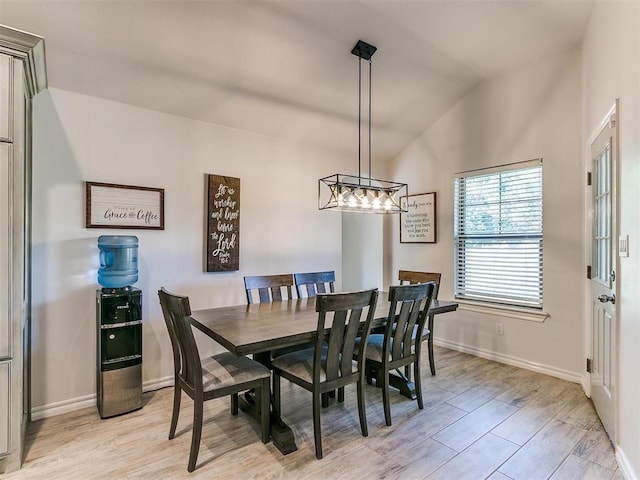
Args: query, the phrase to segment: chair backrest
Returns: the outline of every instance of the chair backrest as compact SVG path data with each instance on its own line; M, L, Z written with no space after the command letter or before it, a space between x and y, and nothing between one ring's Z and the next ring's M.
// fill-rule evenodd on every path
M304 297L304 290L306 290L306 297L315 297L319 293L334 293L335 273L334 271L326 271L322 272L298 273L294 274L297 295L300 299Z
M258 290L259 298L259 303L264 303L283 300L282 289L286 289L286 299L292 299L292 287L294 283L293 274L283 274L279 275L253 276L245 276L244 281L248 304L254 304L252 290Z
M317 384L320 380L320 373L323 369L326 374L326 381L340 380L362 371L364 363L364 350L374 315L378 294L377 289L356 292L327 294L318 294L316 301L316 309L318 316L317 337L313 365L313 381ZM358 361L358 369L353 371L353 354L359 342ZM364 325L361 330L361 321L364 308L368 308ZM322 362L322 353L325 346L327 350L326 362ZM358 335L362 340L356 342ZM331 322L327 320L332 316Z
M423 272L415 271L399 270L399 274L398 279L400 280L400 284L403 285L407 283L412 284L434 282L435 286L433 295L433 299L437 299L438 295L439 287L441 279L441 273Z
M383 361L388 360L392 362L405 358L413 354L412 348L415 344L415 351L419 354L421 342L420 338L422 334L435 287L433 282L410 285L394 286L390 287L389 296L390 308L385 333L382 355ZM418 336L418 341L413 337Z
M164 287L157 291L172 345L175 375L181 379L187 386L195 391L202 390L202 367L198 350L189 319L191 314L190 306L188 297L176 295L169 292Z

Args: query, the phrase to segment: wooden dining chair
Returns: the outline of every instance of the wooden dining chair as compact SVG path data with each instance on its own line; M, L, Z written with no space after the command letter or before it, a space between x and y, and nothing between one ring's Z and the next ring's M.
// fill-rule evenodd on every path
M188 471L192 472L195 468L201 439L203 418L203 403L208 400L231 395L231 414L238 415L238 393L250 389L255 389L260 406L261 436L263 443L268 443L270 436L270 372L268 368L246 357L239 357L229 352L221 353L205 359L200 358L190 322L191 311L188 297L173 294L162 288L158 293L163 313L171 341L174 361L174 389L173 410L169 435L169 439L173 439L175 435L181 403L182 390L193 400L194 408L191 445L188 463Z
M254 304L252 291L258 290L259 303L264 303L289 299L293 298L292 293L292 288L294 284L293 274L281 274L279 275L249 276L244 277L245 290L248 304ZM284 290L285 296L282 295Z
M435 283L433 296L433 300L437 300L441 278L441 273L414 271L399 270L399 275L398 277L401 285L408 283L411 284L433 282ZM423 329L422 340L427 341L428 355L431 373L432 375L436 375L433 341L434 315L428 316L425 328ZM410 378L410 374L407 368L405 374Z
M427 272L415 271L399 270L398 279L401 285L410 284L434 282L435 286L433 296L434 300L438 298L438 294L441 278L441 273Z
M297 296L300 298L307 297L311 298L316 296L319 293L334 293L335 273L334 271L327 271L323 272L295 273L294 276Z
M390 305L384 334L370 334L365 351L366 362L365 369L374 368L376 373L376 382L378 386L382 385L385 421L387 425L391 426L389 373L393 370L413 364L414 370L416 396L419 409L423 409L423 403L421 383L420 360L422 341L416 341L416 332L421 332L424 327L429 306L435 286L433 282L412 285L396 286L390 287L389 296Z
M281 412L280 389L280 378L283 377L312 393L313 420L316 458L321 459L323 455L322 448L320 416L321 394L338 389L338 401L344 401L344 386L353 383L357 383L357 398L361 432L363 436L368 436L364 390L364 351L375 309L377 298L377 289L357 292L326 294L318 294L316 301L316 310L318 314L317 332L314 347L287 354L274 359L272 363L274 386L274 409L278 417ZM368 309L362 330L361 337L357 337L365 308ZM358 361L353 361L354 353L360 356ZM360 338L360 343L356 344L356 338Z

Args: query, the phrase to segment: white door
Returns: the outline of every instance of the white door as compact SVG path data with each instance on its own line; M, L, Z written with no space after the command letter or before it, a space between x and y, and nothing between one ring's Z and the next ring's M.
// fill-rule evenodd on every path
M615 305L617 252L616 197L617 151L617 120L614 112L591 146L592 170L591 190L592 194L592 223L591 306L592 359L591 364L591 397L600 418L610 438L615 439L616 353L616 338L617 326Z

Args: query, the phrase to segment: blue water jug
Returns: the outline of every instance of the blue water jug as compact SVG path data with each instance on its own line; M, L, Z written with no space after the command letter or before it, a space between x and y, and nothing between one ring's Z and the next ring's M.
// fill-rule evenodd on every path
M98 271L98 280L99 284L106 288L123 288L131 285L138 280L138 238L133 236L103 235L98 238L98 246L100 250L100 267Z

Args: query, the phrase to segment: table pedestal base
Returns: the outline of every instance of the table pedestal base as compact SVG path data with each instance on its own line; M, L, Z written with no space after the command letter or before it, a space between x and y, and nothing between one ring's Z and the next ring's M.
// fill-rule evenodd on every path
M408 379L405 375L401 374L396 374L389 371L389 385L399 390L400 394L412 400L416 400L415 384Z
M271 437L274 445L284 456L297 450L297 446L295 440L293 432L289 426L283 422L281 418L271 413ZM245 395L239 396L239 400L238 405L241 410L249 415L260 423L260 412L256 405L255 398L252 392L246 392Z

